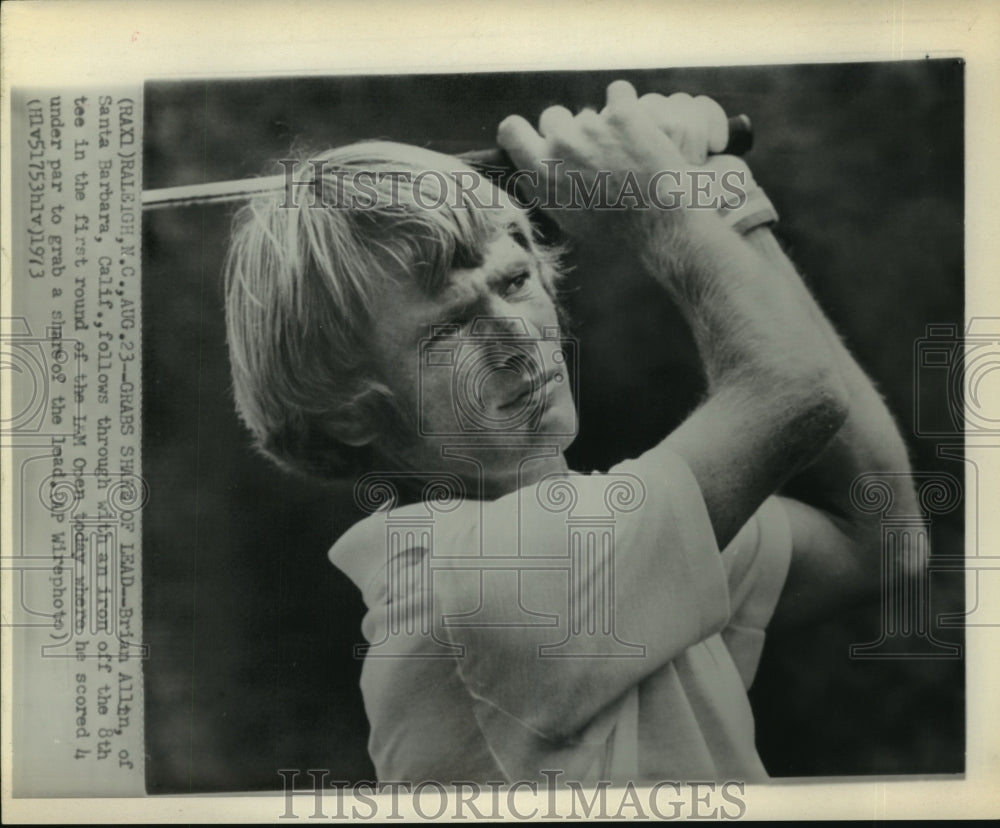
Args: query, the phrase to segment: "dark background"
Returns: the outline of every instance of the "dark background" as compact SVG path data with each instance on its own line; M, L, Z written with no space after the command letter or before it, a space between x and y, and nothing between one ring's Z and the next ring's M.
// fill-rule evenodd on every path
M963 320L963 65L950 61L697 69L154 83L145 87L145 189L257 175L293 146L320 148L377 136L454 151L491 146L496 124L510 112L534 119L549 104L601 104L606 83L623 76L643 91L709 93L729 112L751 115L757 143L747 159L781 214L780 236L856 356L881 388L907 437L917 470L963 473L961 462L936 459L934 440L913 435L915 405L941 419L948 402L939 384L915 383L914 346L929 324ZM280 788L279 768L329 768L331 779L371 779L366 721L358 686L360 663L352 657L364 608L355 587L327 562L326 550L359 515L352 503L350 483L321 487L283 475L253 453L233 410L224 337L220 274L232 204L147 213L144 223L143 334L144 343L143 470L152 494L144 513L144 628L151 655L146 667L147 780L149 792L222 791ZM847 612L829 624L769 642L752 696L762 757L774 776L954 773L964 770L964 663L960 660L851 661L848 646L878 638L879 608ZM579 344L581 432L569 455L576 469L603 468L652 446L689 411L702 387L690 336L653 283L599 254L577 262L568 302ZM962 507L932 525L937 553L963 554ZM962 576L933 575L933 612L962 610ZM935 630L936 637L960 643L961 631Z

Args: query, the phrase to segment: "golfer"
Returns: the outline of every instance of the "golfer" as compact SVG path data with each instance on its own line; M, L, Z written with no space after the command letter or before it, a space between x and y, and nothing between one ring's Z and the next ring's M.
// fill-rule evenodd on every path
M518 201L489 174L449 156L389 142L361 142L309 159L315 179L311 198L263 194L237 213L226 268L228 338L237 408L259 448L283 467L327 479L357 479L360 491L392 494L334 544L330 560L358 585L367 607L362 687L370 728L369 750L380 780L535 781L550 773L580 781L765 779L747 697L767 630L814 622L848 604L878 594L880 527L850 505L850 484L863 472L908 472L908 457L893 418L771 235L772 208L742 160L720 154L728 139L725 113L707 97L639 95L628 82L616 81L601 110L549 107L534 125L516 114L500 123L496 139L515 164ZM624 252L683 314L694 337L708 388L701 403L654 448L601 473L576 474L563 457L578 428L571 381L574 353L559 295L572 279L561 271L562 251L541 243L523 203L545 213L583 254L595 237ZM913 491L904 473L892 478L900 504L913 504ZM782 496L792 477L805 500Z

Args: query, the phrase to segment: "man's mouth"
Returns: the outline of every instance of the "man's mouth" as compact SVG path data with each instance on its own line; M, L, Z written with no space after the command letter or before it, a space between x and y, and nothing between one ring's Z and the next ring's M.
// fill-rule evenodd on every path
M523 383L512 397L506 402L497 407L499 411L506 411L523 407L537 393L544 394L550 385L561 373L560 369L552 368L541 377L537 379Z

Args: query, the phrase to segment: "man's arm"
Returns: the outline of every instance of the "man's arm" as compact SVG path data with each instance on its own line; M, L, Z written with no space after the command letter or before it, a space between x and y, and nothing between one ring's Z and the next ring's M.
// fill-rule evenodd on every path
M877 391L854 361L771 234L765 227L740 237L707 211L634 211L622 221L605 219L601 232L617 232L637 248L648 272L662 284L691 325L710 387L705 403L664 442L688 461L702 489L720 548L724 546L762 501L794 476L808 503L784 499L792 528L794 552L787 585L773 619L776 627L817 619L846 600L873 594L879 580L879 525L854 511L848 498L851 484L859 473L875 471L908 472L909 466L903 442ZM517 162L538 168L547 187L541 158L564 158L569 169L620 171L616 163L648 176L662 169L683 170L704 161L706 150L720 150L726 135L715 128L725 115L704 98L645 96L639 102L628 84L613 84L605 111L571 116L566 110L545 113L539 125L540 136L518 118L502 127L500 138ZM565 210L554 217L573 236L594 232L593 218ZM913 506L913 489L905 475L892 478L898 505L907 510ZM676 142L657 141L664 129Z
M885 481L893 489L894 507L901 514L919 513L911 478L908 452L894 420L870 379L855 361L769 229L762 226L751 231L746 238L784 276L815 325L821 330L848 389L848 414L843 426L815 461L800 472L794 481L797 500L784 500L792 525L794 554L786 585L772 622L772 628L788 627L824 617L843 603L875 596L880 581L881 549L881 528L877 517L860 513L850 501L850 489L857 476L870 472L888 472ZM925 562L913 558L908 561L915 576Z
M659 281L684 314L694 334L709 384L707 399L665 442L690 465L703 494L718 544L724 547L767 497L818 455L844 422L848 395L824 336L807 313L789 280L747 241L729 229L713 211L653 209L606 213L574 210L572 205L553 214L566 231L579 237L589 232L618 233L621 243L635 247L649 273ZM541 115L538 132L516 116L502 123L497 138L519 166L539 171L541 190L554 186L544 159L563 159L562 174L570 168L591 176L610 173L609 192L631 174L644 186L664 170L686 175L692 167L675 144L653 120L628 83L616 82L609 87L607 105L601 114L585 111L574 117L564 108L552 108Z
M708 386L705 400L663 443L687 461L701 487L721 550L764 501L817 456L842 425L847 405L846 391L822 336L805 312L788 284L751 246L711 214L691 212L686 222L692 249L681 259L677 254L685 248L654 230L643 248L645 267L661 281L693 331Z

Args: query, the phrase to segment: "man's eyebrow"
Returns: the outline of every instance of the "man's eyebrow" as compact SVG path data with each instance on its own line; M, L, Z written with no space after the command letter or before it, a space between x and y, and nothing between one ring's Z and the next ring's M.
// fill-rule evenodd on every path
M513 276L527 270L534 272L539 264L539 258L523 228L514 221L504 228L508 236L519 248L516 257L503 263L487 276L487 283L491 288ZM445 307L424 324L418 338L423 338L428 329L463 323L474 317L488 315L484 296L478 296L466 301L459 301ZM447 291L447 282L430 294L430 298L438 299Z
M529 253L534 253L533 248L530 240L521 225L515 222L510 222L505 229L506 229L511 239L519 246Z
M525 271L533 271L536 266L537 260L535 256L529 254L515 258L503 263L487 276L487 282L492 286L501 281Z

